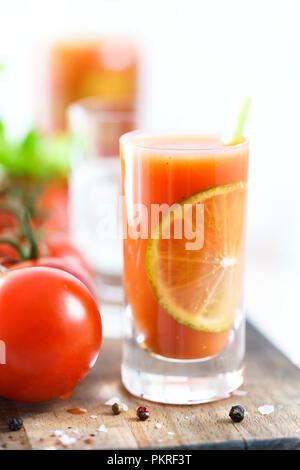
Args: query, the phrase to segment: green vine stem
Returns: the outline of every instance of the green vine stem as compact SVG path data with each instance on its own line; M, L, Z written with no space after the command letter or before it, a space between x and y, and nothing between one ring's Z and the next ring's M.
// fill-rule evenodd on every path
M29 253L27 259L37 259L39 255L38 252L38 246L34 235L32 229L31 231L30 222L30 215L28 211L26 211L24 217L24 233L29 243Z
M28 254L25 254L25 252L22 248L19 243L12 239L7 237L3 238L0 237L0 243L7 243L14 247L18 252L20 256L20 260L38 259L38 245L33 232L30 226L30 218L31 220L30 210L23 211L13 207L4 205L0 205L0 212L6 212L12 214L16 219L19 223L20 227L20 235L25 238L28 242L29 246Z
M7 237L0 237L0 244L7 244L13 247L18 252L21 261L25 261L28 258L25 253L23 249L19 243L12 239Z

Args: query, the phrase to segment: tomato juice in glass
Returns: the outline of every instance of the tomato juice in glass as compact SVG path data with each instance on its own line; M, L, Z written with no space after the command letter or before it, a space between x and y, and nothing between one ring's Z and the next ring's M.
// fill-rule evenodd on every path
M43 89L42 94L43 98L39 122L41 129L50 133L63 131L67 129L66 109L72 103L85 97L100 97L103 101L107 99L109 103L113 103L116 109L119 104L121 112L124 100L131 103L134 108L137 98L137 78L138 62L137 51L134 44L126 38L112 36L94 40L88 40L82 39L57 42L49 50L48 54L43 54L43 62L40 66L43 70L41 80ZM41 107L40 102L37 107Z
M131 393L156 401L170 403L195 403L211 401L222 397L242 384L244 347L244 314L242 304L248 159L248 142L244 139L238 145L224 146L218 137L154 135L137 132L132 132L121 137L121 157L124 201L123 216L126 227L124 238L124 285L126 297L127 336L125 340L122 370L123 383ZM178 240L174 234L176 220L183 226L189 215L194 232L202 229L203 243L196 249L186 249L188 240L183 236ZM138 227L136 218L141 206L149 234L138 237L129 236ZM152 219L153 207L164 205L159 223L153 227ZM197 225L196 207L202 205L202 224ZM170 239L164 239L162 233L165 228L169 229Z

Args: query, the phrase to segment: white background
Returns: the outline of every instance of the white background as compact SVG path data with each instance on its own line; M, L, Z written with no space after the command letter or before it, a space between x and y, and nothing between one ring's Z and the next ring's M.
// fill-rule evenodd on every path
M36 52L50 39L79 35L92 36L118 32L130 34L138 42L142 56L141 88L143 125L162 129L168 127L203 131L222 129L226 107L234 94L251 94L252 106L245 135L251 140L247 284L246 300L250 318L300 366L300 253L299 249L300 233L300 75L300 0L58 0L0 0L0 61L7 68L0 81L0 113L6 117L13 132L20 132L32 122L35 85L33 74Z

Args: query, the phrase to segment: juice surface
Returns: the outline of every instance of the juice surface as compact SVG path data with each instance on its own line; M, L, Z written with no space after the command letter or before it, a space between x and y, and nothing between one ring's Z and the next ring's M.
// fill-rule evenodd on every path
M177 203L201 191L221 185L247 180L248 168L248 146L247 141L235 146L223 146L217 138L201 137L162 137L152 138L131 133L121 139L121 156L123 180L123 192L126 201L125 214L129 228L131 223L130 209L133 204L140 203L147 205L150 225L150 205L166 203L170 205ZM124 284L127 300L130 305L138 332L146 337L144 346L154 353L167 357L181 359L194 359L215 355L226 346L230 330L215 333L196 330L178 322L160 306L154 294L147 275L145 261L148 239L134 239L126 238L124 242Z

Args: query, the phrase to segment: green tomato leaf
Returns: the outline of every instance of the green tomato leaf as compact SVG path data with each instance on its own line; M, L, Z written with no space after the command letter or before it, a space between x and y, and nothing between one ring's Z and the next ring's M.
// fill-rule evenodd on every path
M19 177L29 177L35 179L39 179L57 177L67 177L69 169L69 162L70 140L67 135L50 136L46 136L39 133L34 129L30 130L20 142L9 142L5 135L5 129L1 120L0 123L0 165L9 175Z

